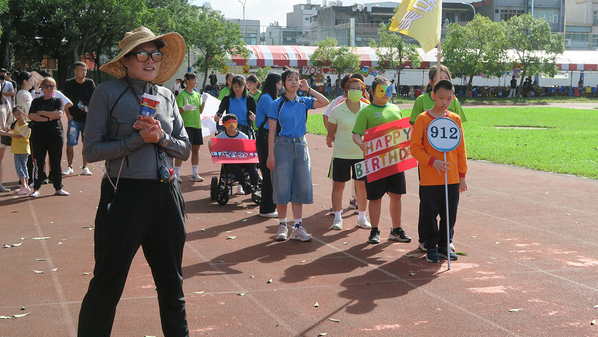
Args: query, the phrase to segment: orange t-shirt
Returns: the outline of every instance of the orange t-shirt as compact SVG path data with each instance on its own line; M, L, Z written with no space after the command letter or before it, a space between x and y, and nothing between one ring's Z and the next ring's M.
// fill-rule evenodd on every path
M435 160L444 160L444 154L432 147L427 138L427 129L429 124L436 118L430 115L429 110L418 115L413 127L411 145L410 150L413 157L419 162L420 180L420 185L425 186L440 185L444 185L444 175L441 170L441 175L432 165ZM447 153L447 162L451 163L448 172L448 184L458 184L461 177L465 177L467 170L467 159L461 119L457 114L447 111L444 117L450 118L457 123L461 131L461 141L457 148Z

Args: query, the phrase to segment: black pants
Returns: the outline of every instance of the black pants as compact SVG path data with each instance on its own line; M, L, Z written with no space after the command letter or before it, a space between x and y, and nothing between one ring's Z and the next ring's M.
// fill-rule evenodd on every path
M269 130L264 128L260 128L257 133L256 144L259 161L259 165L262 176L262 199L260 205L260 214L268 214L276 211L276 206L273 201L273 190L270 171L267 167L268 149L268 140Z
M229 169L230 167L231 172L237 181L243 186L247 184L243 170L245 170L249 174L250 180L250 184L255 187L259 182L259 175L257 171L257 165L253 163L249 163L247 164L229 164Z
M178 183L162 183L151 180L120 179L116 193L107 178L102 181L100 202L96 216L94 242L95 261L94 276L90 283L88 291L82 303L79 319L78 337L110 336L116 309L123 290L131 262L140 246L151 269L156 287L163 333L167 337L189 337L183 289L182 257L186 234L184 218L184 202Z
M61 164L63 144L50 144L43 142L32 142L31 147L34 164L34 171L32 175L34 178L34 190L39 190L44 179L44 165L47 152L49 159L50 168L49 169L51 179L55 190L59 190L63 188L62 181L62 173Z
M446 206L446 202L444 185L435 185L433 186L419 186L419 192L420 202L419 213L418 230L420 241L424 243L424 248L448 247L446 235L447 231ZM449 209L449 223L451 242L454 232L454 226L456 221L459 198L459 184L450 184L448 187ZM437 217L440 216L440 227L438 224Z

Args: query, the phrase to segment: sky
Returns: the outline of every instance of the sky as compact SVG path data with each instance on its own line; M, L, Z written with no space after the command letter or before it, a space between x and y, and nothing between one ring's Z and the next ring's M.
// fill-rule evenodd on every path
M267 26L273 22L278 21L281 26L286 25L286 13L292 12L294 4L306 4L308 0L245 0L245 18L248 20L260 20L260 25ZM216 9L222 12L226 18L239 19L243 19L243 5L237 0L193 0L193 5L201 5L206 2L210 2L213 9ZM311 4L322 4L322 0L312 0ZM343 2L344 5L348 2ZM355 2L354 0L351 4Z

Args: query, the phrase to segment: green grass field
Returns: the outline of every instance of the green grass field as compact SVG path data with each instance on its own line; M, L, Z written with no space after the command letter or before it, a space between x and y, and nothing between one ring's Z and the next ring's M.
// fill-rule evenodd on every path
M468 158L476 160L484 160L496 163L525 167L538 170L581 176L598 180L598 111L560 108L517 108L465 108L468 120L464 125L464 132ZM325 134L321 114L311 114L307 126L308 133ZM411 110L403 109L403 115L408 116Z

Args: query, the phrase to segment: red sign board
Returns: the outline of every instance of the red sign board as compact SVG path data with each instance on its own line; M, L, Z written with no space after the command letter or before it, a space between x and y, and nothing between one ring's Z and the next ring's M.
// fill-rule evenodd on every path
M213 144L210 149L213 163L216 164L236 164L257 163L259 162L257 153L255 140L251 139L236 139L212 138Z

